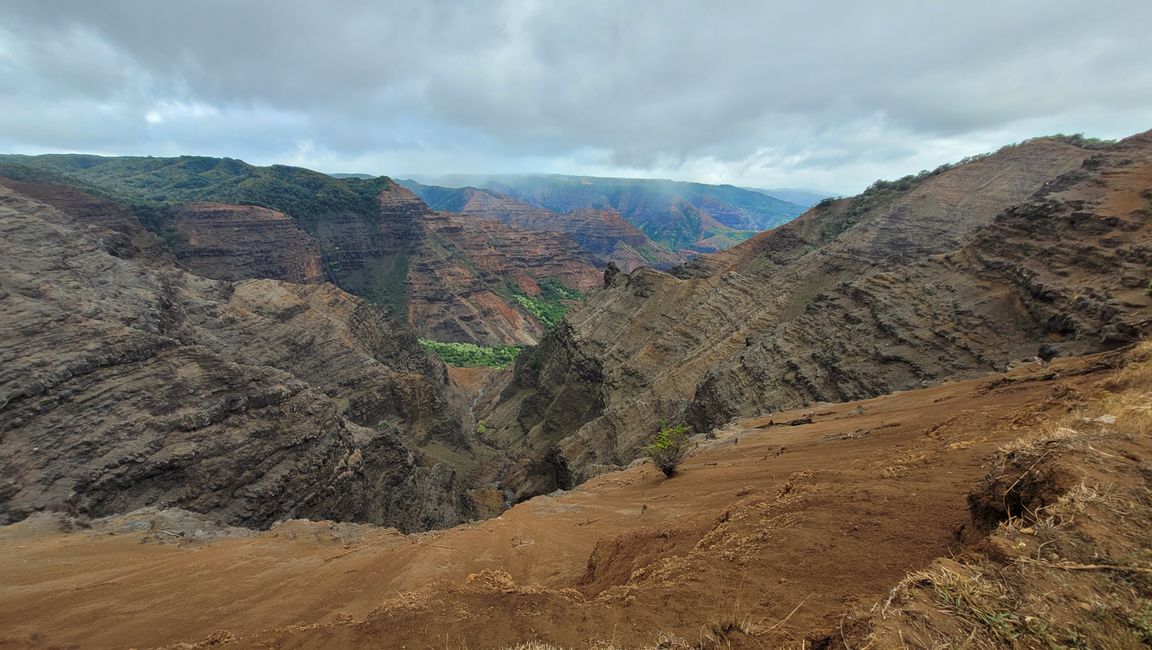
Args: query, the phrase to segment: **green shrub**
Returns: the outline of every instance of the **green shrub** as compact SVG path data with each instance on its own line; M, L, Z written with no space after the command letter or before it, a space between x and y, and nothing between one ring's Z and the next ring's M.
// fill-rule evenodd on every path
M677 467L693 446L689 439L690 428L685 423L673 426L662 426L660 430L649 439L648 444L645 448L645 453L662 472L669 478L677 472Z
M584 294L574 289L567 288L555 279L549 278L539 281L540 290L539 295L532 297L518 293L513 296L518 304L537 318L549 330L562 320L573 303L584 299Z
M472 367L483 366L500 368L512 363L523 348L519 346L494 346L490 347L480 346L471 343L453 342L442 342L425 339L420 339L419 343L423 349L434 354L446 364L457 366Z

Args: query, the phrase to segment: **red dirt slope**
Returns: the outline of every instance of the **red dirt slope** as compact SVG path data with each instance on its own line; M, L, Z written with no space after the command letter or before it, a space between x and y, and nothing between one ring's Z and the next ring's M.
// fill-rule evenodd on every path
M814 407L809 424L778 424L805 417L803 411L781 413L731 426L685 462L681 474L667 481L649 464L599 477L566 494L532 499L494 519L412 537L381 529L290 521L255 537L196 543L159 543L172 536L159 532L108 534L49 532L35 519L0 530L0 647L130 647L206 641L241 647L320 647L497 648L531 639L578 648L600 641L623 647L653 646L663 637L695 642L724 636L737 647L780 647L834 631L847 611L877 603L905 575L959 550L970 520L965 497L988 473L995 450L1042 421L1064 415L1071 400L1112 373L1113 355L1075 359L859 402ZM757 629L755 641L742 636L742 629Z

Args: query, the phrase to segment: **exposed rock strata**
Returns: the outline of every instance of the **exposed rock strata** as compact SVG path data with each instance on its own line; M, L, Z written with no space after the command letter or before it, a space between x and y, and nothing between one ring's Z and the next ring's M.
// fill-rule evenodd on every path
M249 278L274 278L297 283L317 283L325 280L319 245L289 217L281 212L255 206L242 206L207 202L182 205L174 211L174 227L183 236L176 253L195 274L217 279L234 280Z
M0 503L0 520L9 522L43 509L98 516L149 506L186 508L234 525L265 526L286 517L332 518L379 523L412 531L454 524L470 516L471 507L452 468L431 462L419 449L419 442L464 445L458 421L444 392L444 368L421 353L412 336L397 330L374 309L330 285L292 285L266 279L235 284L205 279L137 255L111 229L87 219L87 213L58 209L7 187L0 189Z
M734 417L827 401L862 398L1003 367L1013 360L1032 357L1042 343L1054 343L1072 355L1121 345L1148 331L1152 300L1143 289L1149 278L1149 192L1152 187L1152 140L1147 133L1098 152L1051 140L1032 141L907 184L814 208L799 219L717 255L706 256L671 275L644 269L616 278L535 351L522 357L499 398L490 394L485 416L492 440L520 441L525 467L536 465L536 484L543 486L566 473L577 481L590 475L597 464L627 464L659 423L686 420L705 431Z
M486 217L525 230L563 233L583 249L593 254L601 266L611 262L628 272L640 266L667 268L687 260L687 254L669 252L651 240L641 231L626 220L615 210L608 208L577 208L563 214L515 200L491 191L472 188L463 188L458 191L464 200L452 211Z

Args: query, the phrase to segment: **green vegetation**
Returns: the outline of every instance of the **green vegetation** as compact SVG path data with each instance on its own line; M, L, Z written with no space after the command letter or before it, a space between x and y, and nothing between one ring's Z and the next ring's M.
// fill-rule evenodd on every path
M514 295L514 299L525 309L531 313L549 329L553 327L560 322L571 307L571 303L583 300L584 296L581 292L566 287L554 279L545 279L539 283L540 293L533 297L518 293Z
M0 156L0 162L39 170L41 174L77 181L66 184L99 188L108 196L138 205L164 206L197 201L214 201L262 206L289 214L307 225L327 215L344 212L375 213L377 195L389 186L389 179L336 178L306 169L281 165L257 167L236 159L187 156L168 158L140 157L107 157L67 154L35 156Z
M424 350L433 353L445 363L450 365L466 367L504 367L513 362L523 348L519 346L496 346L486 347L469 343L453 342L442 342L425 339L420 339L419 343ZM484 424L479 422L478 428Z
M402 247L391 246L378 235L373 235L387 254L377 255L360 268L343 267L344 256L335 243L341 239L340 224L349 220L362 222L370 234L378 220L378 194L392 186L389 178L335 177L301 168L280 165L257 167L236 159L189 156L165 158L143 157L104 157L88 155L38 155L0 155L0 173L17 179L68 185L124 204L132 208L144 226L159 236L178 256L184 243L172 225L172 207L183 203L205 201L258 206L286 213L319 242L328 278L345 289L394 314L403 314L407 296L404 284L408 260Z
M690 429L685 423L672 426L662 426L660 430L649 439L648 444L645 448L645 453L662 472L668 477L673 476L682 460L693 447L688 438Z
M487 428L484 420L479 420L476 424L475 431L477 434L482 435L487 432Z
M1059 133L1042 137L1037 139L1043 139L1061 142L1089 150L1102 149L1115 143L1117 141L1084 136L1083 133L1068 134Z

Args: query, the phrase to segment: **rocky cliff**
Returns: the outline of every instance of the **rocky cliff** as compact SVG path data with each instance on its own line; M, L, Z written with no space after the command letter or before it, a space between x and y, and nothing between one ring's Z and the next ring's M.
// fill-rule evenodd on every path
M490 439L518 444L523 453L518 484L540 489L589 476L600 466L627 464L659 423L686 420L704 432L734 417L827 401L862 398L1007 366L1013 360L1030 358L1046 343L1065 353L1081 353L1122 345L1148 330L1152 300L1144 290L1149 277L1150 138L1145 134L1098 151L1057 140L1039 139L930 174L878 184L859 197L822 204L795 221L669 274L644 269L616 277L531 354L523 355L498 396L490 393L485 414Z
M331 282L400 318L411 318L410 325L426 337L488 345L535 343L546 327L516 296L535 296L540 282L553 282L581 292L599 283L603 261L560 232L536 232L485 219L458 220L459 215L435 212L410 191L386 178L335 178L309 170L285 166L255 167L237 160L198 157L150 158L47 155L43 156L0 156L0 173L20 174L25 184L56 187L43 200L73 201L63 195L78 188L90 189L147 214L147 228L161 235L164 245L151 238L159 253L167 246L184 267L199 275L226 280L269 278L298 283ZM79 191L94 201L109 201ZM95 217L105 206L87 211ZM147 234L135 217L136 228Z
M422 238L420 247L410 253L407 278L408 311L409 321L422 336L438 340L475 342L486 345L534 344L543 334L546 326L516 301L515 295L536 296L540 291L539 282L551 280L584 293L602 282L602 273L585 252L561 233L527 231L492 220L458 214L429 212L420 219Z
M366 303L328 284L296 285L267 279L234 283L208 279L176 269L151 252L164 250L132 218L132 211L66 190L3 182L0 194L0 477L0 521L9 522L44 509L96 516L147 506L187 508L235 525L266 526L285 517L335 518L419 530L455 524L474 511L454 470L420 451L427 445L463 449L468 445L446 386L444 368L421 353L413 336L397 328Z
M180 205L174 211L172 224L181 237L176 247L177 256L193 273L214 279L235 280L247 278L274 278L296 283L317 283L326 280L319 245L289 217L281 212L255 206L242 206L219 203L203 202Z

